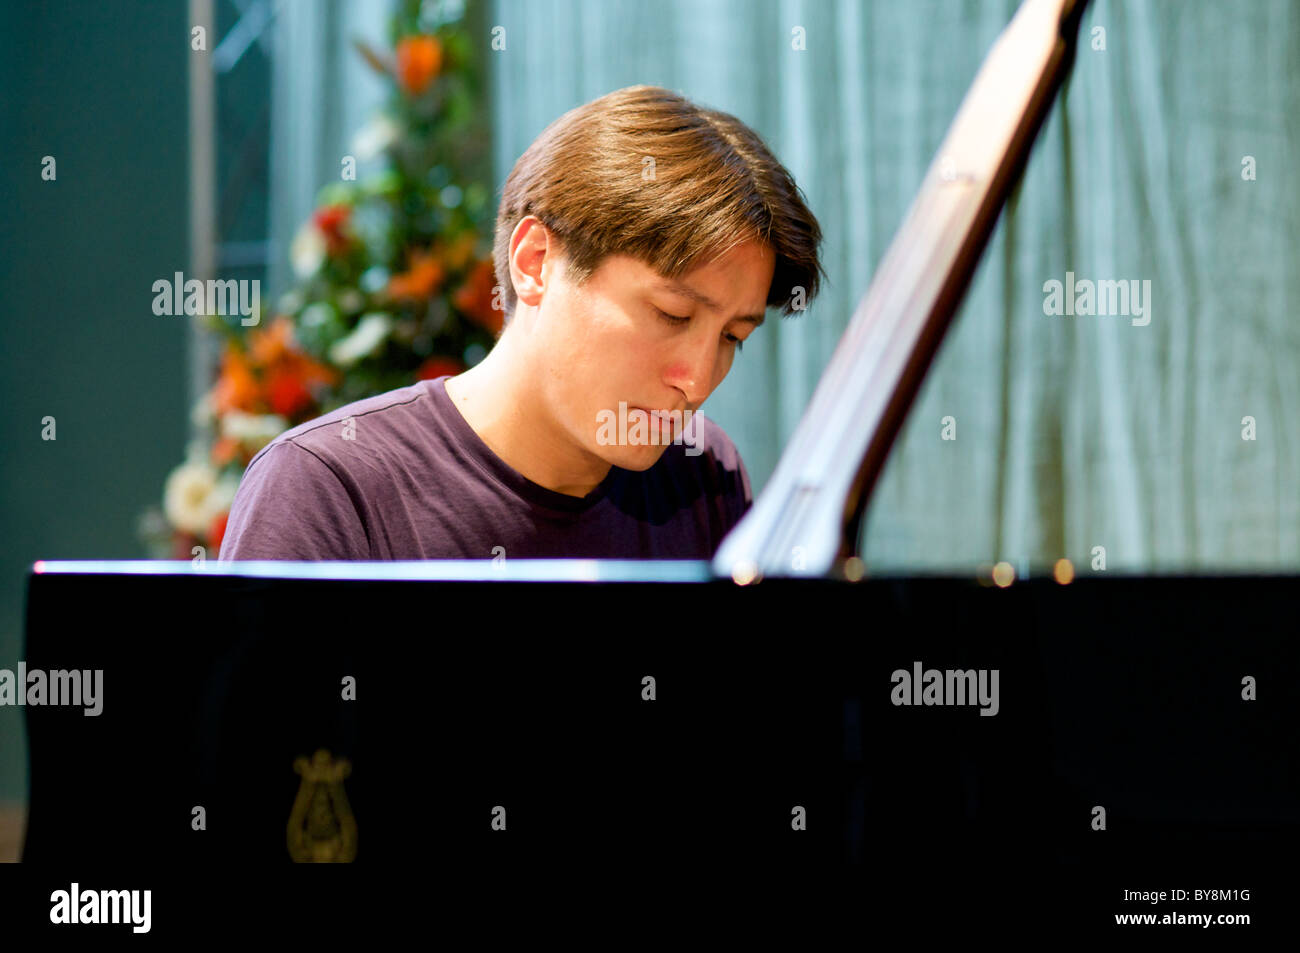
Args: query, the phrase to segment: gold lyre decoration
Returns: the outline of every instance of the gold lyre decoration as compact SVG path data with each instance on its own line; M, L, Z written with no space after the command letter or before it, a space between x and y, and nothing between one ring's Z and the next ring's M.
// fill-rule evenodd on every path
M288 850L295 863L349 863L355 859L357 843L357 826L344 790L343 780L351 774L351 763L346 759L334 760L328 751L321 749L309 760L301 756L294 761L294 769L303 779L292 809L287 828Z

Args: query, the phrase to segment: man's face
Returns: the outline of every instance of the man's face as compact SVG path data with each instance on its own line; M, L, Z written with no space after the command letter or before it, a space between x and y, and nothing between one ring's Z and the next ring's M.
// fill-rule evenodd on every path
M544 380L549 406L573 440L609 465L641 471L653 465L680 430L680 422L689 419L727 375L739 344L761 324L776 262L770 246L752 241L735 246L723 256L675 280L667 279L637 259L622 255L607 257L581 289L568 281L561 263L549 268L536 326L537 344L548 357ZM649 417L638 432L636 411L678 412L676 427ZM690 447L694 439L692 426L682 441Z

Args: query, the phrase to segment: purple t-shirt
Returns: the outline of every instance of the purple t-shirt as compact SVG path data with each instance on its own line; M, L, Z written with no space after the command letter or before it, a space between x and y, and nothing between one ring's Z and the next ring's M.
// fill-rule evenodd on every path
M748 475L734 445L717 424L698 413L692 416L693 437L667 447L652 468L639 472L612 467L604 482L582 499L536 485L503 461L477 435L454 404L441 377L358 401L285 431L254 456L246 470L232 506L218 560L370 560L534 558L708 559L753 501Z

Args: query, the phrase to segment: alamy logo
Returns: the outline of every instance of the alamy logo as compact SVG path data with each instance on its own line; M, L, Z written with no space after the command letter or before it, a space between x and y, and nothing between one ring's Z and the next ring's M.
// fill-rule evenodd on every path
M1150 323L1151 293L1151 280L1097 280L1083 279L1076 281L1074 272L1067 271L1064 283L1056 279L1050 279L1043 284L1044 299L1043 310L1044 315L1087 316L1098 315L1132 316L1131 326L1144 326Z
M173 280L158 278L151 287L155 295L152 306L153 313L160 316L203 315L242 315L241 326L258 325L260 318L260 281L256 279L201 280L194 278L186 280L182 272L176 272Z
M134 933L148 933L151 927L151 890L96 890L81 891L77 882L72 882L70 890L55 890L51 895L50 921L54 924L132 924Z
M891 700L894 706L927 705L980 705L980 716L995 716L999 710L999 669L943 670L931 669L923 670L921 661L915 661L911 672L901 669L893 671L891 678L894 687L891 692Z
M84 706L84 716L98 716L102 710L102 670L55 670L47 672L38 669L28 670L25 661L19 661L16 673L8 669L0 669L0 705L35 706L53 705Z

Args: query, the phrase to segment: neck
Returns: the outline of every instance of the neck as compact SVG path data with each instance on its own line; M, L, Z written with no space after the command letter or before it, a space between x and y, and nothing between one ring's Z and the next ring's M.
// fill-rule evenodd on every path
M508 328L488 355L478 365L446 381L446 391L470 427L500 459L535 484L566 495L584 497L594 490L608 474L610 465L575 442L554 416L534 372L537 362L532 361Z

